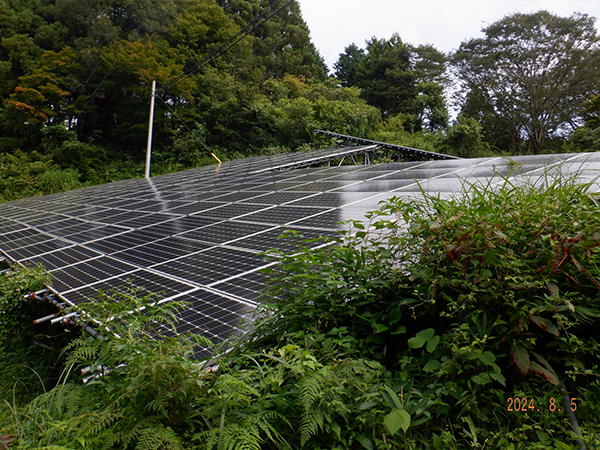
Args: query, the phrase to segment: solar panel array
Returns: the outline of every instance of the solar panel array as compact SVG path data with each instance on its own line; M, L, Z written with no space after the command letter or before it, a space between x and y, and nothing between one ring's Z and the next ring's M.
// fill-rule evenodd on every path
M581 181L591 181L600 172L599 154L572 154L506 158L463 159L277 170L303 160L328 155L322 152L255 157L147 179L135 179L0 204L0 248L7 257L22 264L43 264L52 277L52 289L68 302L74 305L97 298L98 290L108 291L136 287L143 293L160 293L166 301L184 298L191 306L182 314L178 331L202 333L217 343L240 331L242 319L254 309L267 280L261 270L270 264L258 253L273 248L293 251L294 245L277 238L286 230L296 230L307 238L336 234L340 221L363 218L365 213L378 207L379 202L393 196L416 196L423 190L445 197L460 192L463 183L489 180L499 176L538 177L549 164L559 164L562 172L578 171Z

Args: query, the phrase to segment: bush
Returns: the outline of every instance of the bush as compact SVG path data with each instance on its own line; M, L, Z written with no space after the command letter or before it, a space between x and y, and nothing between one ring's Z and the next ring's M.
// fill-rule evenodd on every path
M50 194L75 189L83 186L79 181L79 172L75 169L52 169L40 174L39 179L40 187L43 194Z
M55 382L54 378L61 369L60 351L48 351L40 347L56 346L60 350L60 346L64 339L58 338L52 339L51 336L65 333L61 328L50 326L49 322L37 326L32 324L34 320L52 313L52 309L49 304L25 298L26 294L40 290L48 279L41 267L25 268L13 267L10 271L0 274L0 399L11 400L15 399L19 404L30 400L45 388L38 382L43 378L50 387Z
M597 249L600 245L600 215L597 199L573 181L551 174L539 184L513 184L507 179L497 187L491 184L466 186L466 196L448 201L424 193L422 199L393 198L370 216L370 228L356 221L352 232L317 251L302 249L296 255L278 255L283 263L273 271L276 281L270 292L273 302L264 306L252 342L259 348L268 348L305 334L325 334L342 329L356 340L356 345L345 351L353 357L375 360L390 370L396 394L410 393L413 399L404 408L412 420L405 436L415 442L433 441L437 448L459 448L482 445L500 448L538 444L541 449L564 442L578 443L561 398L572 399L584 433L592 433L590 445L598 440L600 404L597 328L600 324L600 273ZM447 438L452 442L440 447Z
M0 154L0 202L5 201L10 201L39 194L41 190L40 185L40 178L44 173L52 168L52 164L50 158L35 152L27 153L17 150L12 153L6 153Z

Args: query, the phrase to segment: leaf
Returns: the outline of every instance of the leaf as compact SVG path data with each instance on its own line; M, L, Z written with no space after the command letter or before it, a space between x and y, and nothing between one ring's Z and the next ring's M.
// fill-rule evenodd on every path
M505 384L506 382L505 377L500 373L491 373L489 377L497 381L503 386L507 385Z
M404 326L400 326L394 331L390 333L393 334L401 334L406 333L406 327Z
M333 430L336 434L336 435L338 438L338 440L341 440L341 427L335 422L331 424L332 431Z
M390 324L394 324L400 320L402 316L402 311L400 307L399 307L392 309L392 310L389 315L389 322Z
M495 365L495 361L496 357L493 353L489 351L484 351L479 357L480 360L485 364L491 366Z
M417 337L410 338L408 341L408 346L411 348L418 348L422 347L425 343L426 341L427 340L422 337L416 336Z
M550 435L540 430L536 430L537 437L541 444L549 446L550 445L551 445Z
M530 314L529 317L531 321L537 325L544 331L546 331L556 336L559 336L560 332L551 320Z
M391 408L402 409L402 405L396 394L392 389L387 386L384 386L384 390L387 392L383 392L384 399L385 399L388 404Z
M558 384L559 380L554 370L547 360L542 356L535 352L531 352L534 356L543 366L544 373L535 370L533 365L535 364L537 369L538 363L532 362L531 370L545 377L549 382L553 383L553 384ZM548 376L551 376L552 379L549 379ZM557 382L555 383L551 380L555 380Z
M558 378L556 374L544 368L534 361L533 360L530 364L531 371L532 371L541 375L549 382L555 385L559 385L559 381Z
M559 296L559 289L557 285L553 282L548 281L547 284L548 289L553 296Z
M436 349L438 344L439 344L440 338L440 336L435 336L430 340L429 340L427 344L426 349L429 353L431 353Z
M530 361L529 356L525 348L519 345L513 344L511 351L511 355L513 358L513 360L521 374L525 375L529 372L530 366Z
M600 243L594 240L583 240L582 242L581 240L581 245L588 248L595 247L600 245Z
M359 410L366 410L372 408L372 407L377 405L377 403L372 401L365 401L367 402L362 402L358 407Z
M405 432L409 428L411 420L409 413L404 410L398 409L393 409L384 419L384 423L386 427L391 434L394 434L401 429Z
M477 384L482 385L484 385L490 383L490 376L486 373L480 373L482 374L478 374L471 377L471 380Z
M409 347L414 348L420 348L428 341L432 338L435 332L433 328L430 328L425 330L419 331L416 336L408 340Z
M440 369L441 368L441 364L436 360L431 360L427 362L427 364L423 367L423 371L428 372L432 372Z
M360 435L358 438L359 443L365 448L369 450L373 450L373 447L371 441L363 434L364 435Z
M376 323L378 324L375 324L375 333L377 334L388 330L389 327L386 325L380 323Z

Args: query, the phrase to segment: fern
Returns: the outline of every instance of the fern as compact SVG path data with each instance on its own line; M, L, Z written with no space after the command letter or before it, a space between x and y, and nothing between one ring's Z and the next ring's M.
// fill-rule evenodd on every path
M161 426L156 426L143 429L138 436L138 442L136 446L136 450L184 450L181 441L178 436L174 433L172 429Z

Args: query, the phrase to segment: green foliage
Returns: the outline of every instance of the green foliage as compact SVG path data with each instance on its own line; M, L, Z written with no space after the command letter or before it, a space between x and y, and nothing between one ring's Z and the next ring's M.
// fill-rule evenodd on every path
M53 164L49 156L32 152L28 154L21 151L17 151L12 154L0 154L0 201L10 201L40 194L49 194L77 188L82 186L79 180L81 174L75 169L62 169Z
M455 155L461 157L481 157L486 156L486 149L488 146L484 141L484 137L482 127L475 119L469 118L463 115L459 115L457 121L450 127L446 131L440 140L440 152Z
M426 131L420 131L412 132L406 130L407 124L412 119L405 114L400 114L385 119L377 126L378 127L369 134L369 138L379 141L393 144L435 152L439 152L440 144L438 134Z
M36 152L26 153L19 150L12 153L4 153L0 154L0 201L8 201L35 195L41 192L39 181L40 176L51 167L51 162L49 158Z
M403 391L405 402L401 409L392 399L385 423L388 431L406 428L412 446L431 438L443 443L444 430L451 430L454 449L483 443L499 448L545 440L535 433L537 423L552 432L543 438L549 443L572 442L571 428L565 416L549 409L551 402L561 403L563 394L578 400L577 418L597 435L598 376L597 341L595 330L600 320L600 274L597 270L600 221L597 199L586 193L586 187L561 178L557 170L537 184L515 184L497 177L485 185L467 186L465 197L445 201L425 194L422 200L395 198L384 204L381 211L370 216L370 224L352 223L352 232L315 251L301 248L295 255L277 255L283 263L273 271L277 281L268 294L277 301L265 302L252 342L261 349L275 346L299 334L326 334L343 329L359 343L346 350L354 357L378 361L390 370L395 393ZM527 413L509 411L507 400L517 398L535 399Z
M294 127L296 123L284 120L275 128L272 123L280 108L291 115L296 111L325 115L329 118L339 109L336 127L355 120L354 128L369 127L376 113L359 104L356 113L352 113L355 102L327 106L321 102L315 111L294 105L275 105L262 90L262 83L289 75L305 77L308 83L326 80L326 67L313 45L297 4L292 3L254 30L250 36L227 49L231 39L241 35L241 30L274 7L272 2L258 0L234 2L218 2L214 0L121 2L117 0L87 3L71 0L52 2L30 0L23 2L5 2L1 4L0 59L0 131L0 150L13 153L19 148L50 154L61 169L76 169L84 183L115 176L97 173L115 157L126 166L142 162L147 135L150 83L156 79L158 87L154 120L153 144L163 165L158 171L187 168L205 163L205 149L191 149L200 143L221 154L248 155L267 147L299 145L312 137L312 116L306 119L299 135L288 136L285 127ZM197 125L203 130L201 138L192 131ZM216 50L227 50L214 60Z
M40 348L39 344L45 345L60 346L64 339L54 339L49 336L60 334L62 330L47 323L37 326L33 324L33 320L52 313L52 308L47 304L31 299L26 299L25 295L43 288L48 279L41 267L25 268L12 267L2 264L2 269L11 269L0 275L0 399L14 399L20 403L31 399L44 388L39 382L43 378L47 384L52 384L58 366L60 372L60 359L58 353Z
M384 374L380 365L375 362L342 358L337 349L346 345L346 338L312 337L301 345L292 343L260 353L240 350L239 346L216 360L217 366L207 367L208 361L193 360L194 351L212 344L197 336L168 337L178 308L184 305L171 302L160 303L154 298L136 298L128 294L105 295L100 293L100 301L79 309L94 318L97 327L103 331L103 340L82 336L69 346L70 354L64 376L55 388L39 396L23 409L11 404L13 429L19 437L16 448L28 449L54 445L72 449L92 447L96 449L163 448L186 449L275 448L282 444L287 448L323 444L351 446L373 427L379 427L375 405ZM77 382L76 368L89 367L93 371L85 383ZM327 349L319 360L313 354L320 349ZM356 417L360 417L362 425L349 426Z
M40 177L40 181L41 189L44 194L50 194L75 189L81 187L81 183L79 181L79 173L77 170L69 169L64 170L60 169L55 169L44 172Z
M584 14L575 14L566 18L555 16L545 10L529 14L516 13L503 18L482 29L486 36L463 42L453 56L452 65L462 84L463 96L463 112L477 119L483 126L488 142L503 149L521 153L529 152L537 154L546 148L548 139L564 136L567 132L581 117L581 106L597 91L598 63L600 56L600 40L594 26L594 19Z
M593 129L600 128L600 95L596 95L584 103L583 116L585 123L586 127Z
M336 75L343 86L360 88L364 99L371 105L378 107L385 116L405 115L408 119L405 124L405 129L409 131L418 131L422 129L434 130L443 127L447 124L448 114L443 96L445 64L445 56L431 46L412 46L403 43L398 34L394 34L389 40L372 38L368 42L365 50L359 49L353 44L347 48L335 65Z
M308 28L301 15L300 6L296 1L292 3L252 31L252 47L254 72L260 73L260 81L272 78L281 79L287 74L323 81L327 74L327 68L322 57L311 42ZM258 16L273 12L284 4L268 0L216 0L224 10L241 28L252 22Z

